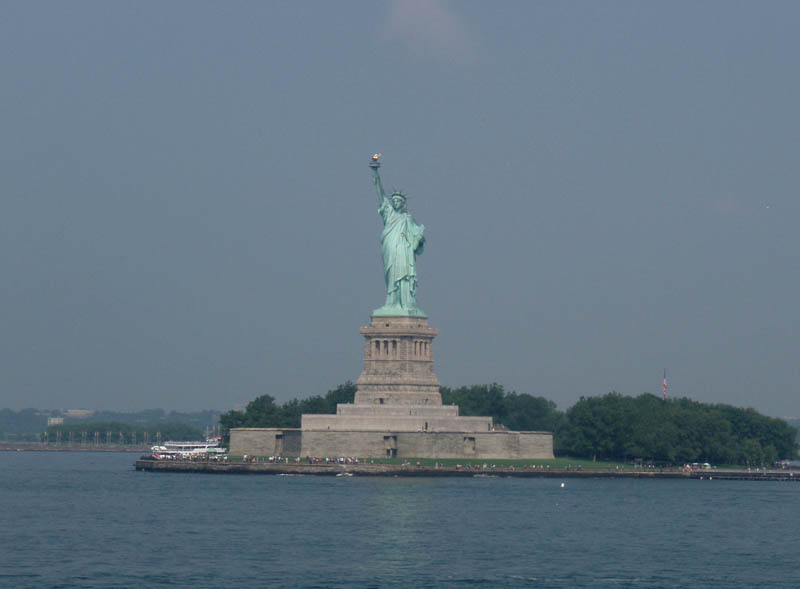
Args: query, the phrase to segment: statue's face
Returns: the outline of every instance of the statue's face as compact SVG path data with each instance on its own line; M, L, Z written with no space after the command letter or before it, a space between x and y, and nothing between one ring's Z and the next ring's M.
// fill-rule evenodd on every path
M405 201L402 197L398 196L392 196L392 205L395 211L402 211L405 207Z

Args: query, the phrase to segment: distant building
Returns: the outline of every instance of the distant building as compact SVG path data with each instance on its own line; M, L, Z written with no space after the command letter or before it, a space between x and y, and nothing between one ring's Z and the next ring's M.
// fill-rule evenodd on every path
M84 419L90 417L96 412L92 410L80 409L67 409L64 413L66 417L80 419Z

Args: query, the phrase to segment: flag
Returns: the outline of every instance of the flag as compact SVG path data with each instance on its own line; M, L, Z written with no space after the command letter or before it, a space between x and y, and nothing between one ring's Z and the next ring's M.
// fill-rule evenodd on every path
M663 385L662 383L663 396L666 400L668 384L666 374L666 370L664 370Z

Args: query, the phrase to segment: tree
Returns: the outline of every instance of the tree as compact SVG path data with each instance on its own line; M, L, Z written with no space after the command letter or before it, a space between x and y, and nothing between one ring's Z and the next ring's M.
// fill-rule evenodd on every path
M648 393L633 398L611 393L600 397L583 398L566 412L565 420L556 437L556 449L558 453L589 458L598 457L621 460L640 458L666 463L699 462L755 464L773 461L779 457L793 457L797 451L796 431L784 421L764 416L751 409L742 409L725 405L709 405L686 399L673 399L666 401Z
M293 399L281 405L276 404L274 397L267 395L259 396L248 404L244 411L230 411L220 416L220 422L224 445L229 444L230 429L241 427L276 428L300 428L303 414L332 414L336 412L336 404L341 403L352 403L356 390L355 384L349 381L333 389L328 391L324 397L318 396L313 396L303 399Z
M555 431L559 427L564 415L558 410L556 404L552 401L527 394L519 394L512 392L507 394L504 401L506 406L506 425L511 429L517 431Z
M705 404L685 398L665 400L648 393L632 397L613 392L601 396L583 397L563 414L551 400L505 390L501 384L493 383L452 388L441 387L444 404L457 404L463 416L491 416L496 424L503 424L516 431L554 431L554 452L559 455L616 460L642 459L671 464L698 462L757 464L773 462L779 458L795 458L797 451L797 430L782 420L764 416L752 409L743 409L730 406ZM263 395L250 402L244 411L229 411L219 418L226 444L231 427L300 428L302 414L334 414L338 403L352 403L357 387L350 381L326 392L325 396L318 395L277 404L271 395Z

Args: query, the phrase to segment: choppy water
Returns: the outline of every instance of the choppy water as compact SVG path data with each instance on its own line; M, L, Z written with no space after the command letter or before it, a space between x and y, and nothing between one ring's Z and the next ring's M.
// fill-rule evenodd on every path
M14 587L122 587L171 585L205 587L439 587L477 586L506 587L799 587L798 554L800 547L799 483L718 481L578 480L530 479L479 478L461 479L257 476L234 476L135 472L134 455L119 453L74 453L0 452L0 585Z

